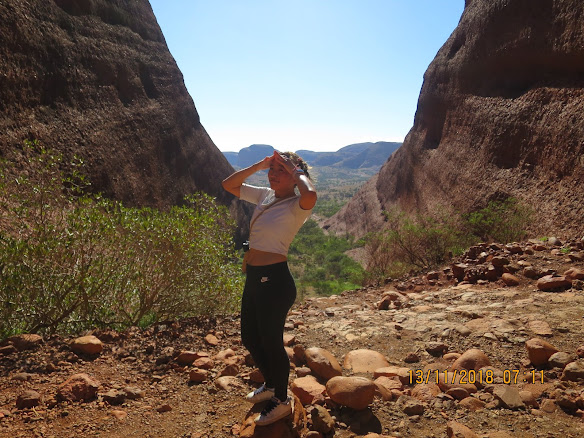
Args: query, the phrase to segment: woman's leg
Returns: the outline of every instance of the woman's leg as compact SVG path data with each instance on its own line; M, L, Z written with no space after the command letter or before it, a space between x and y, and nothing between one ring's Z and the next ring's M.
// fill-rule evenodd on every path
M275 389L275 396L282 401L286 400L290 365L288 356L284 347L283 338L284 327L287 314L296 299L296 288L286 262L275 265L270 265L268 270L264 271L260 279L256 303L258 335L261 344L262 356L261 360L265 362L265 367L267 371L266 382L272 384Z
M241 332L242 344L250 353L256 365L264 377L267 388L274 388L274 383L270 375L269 369L267 365L268 360L262 344L260 331L258 321L258 313L257 296L258 294L256 286L257 281L249 266L242 298L241 313Z

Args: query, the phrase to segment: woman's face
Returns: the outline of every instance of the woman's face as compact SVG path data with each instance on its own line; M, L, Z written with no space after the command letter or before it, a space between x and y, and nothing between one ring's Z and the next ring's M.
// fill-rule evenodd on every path
M268 172L268 177L271 188L276 191L288 191L294 189L295 183L292 176L286 169L283 164L279 163L274 160L273 159Z

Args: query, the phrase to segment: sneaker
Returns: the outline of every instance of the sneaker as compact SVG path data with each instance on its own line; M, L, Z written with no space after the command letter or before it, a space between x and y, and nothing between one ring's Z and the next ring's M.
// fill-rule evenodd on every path
M267 388L264 383L258 388L251 392L245 397L247 401L255 404L264 401L269 400L273 397L275 393L273 388Z
M284 402L273 396L268 402L262 411L255 419L255 424L258 426L263 426L271 424L293 413L293 405L292 400L289 396L285 402Z

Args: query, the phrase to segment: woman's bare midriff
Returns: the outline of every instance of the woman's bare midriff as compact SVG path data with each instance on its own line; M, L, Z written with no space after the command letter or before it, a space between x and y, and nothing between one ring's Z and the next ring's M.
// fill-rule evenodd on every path
M258 250L256 249L250 248L247 254L247 264L253 266L264 266L287 261L287 256L280 254Z

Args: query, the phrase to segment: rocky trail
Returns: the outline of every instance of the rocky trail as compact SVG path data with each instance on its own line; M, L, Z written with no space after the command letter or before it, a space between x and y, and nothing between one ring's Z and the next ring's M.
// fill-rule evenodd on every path
M145 329L133 328L123 332L97 330L78 338L23 335L6 340L0 347L0 437L173 437L196 438L246 437L492 437L584 437L584 240L547 240L508 245L478 245L450 266L402 281L389 281L382 287L369 287L326 298L313 298L294 306L289 316L285 336L291 361L290 390L295 397L295 415L267 427L254 429L249 416L260 408L252 408L242 397L263 381L240 342L238 315L217 319L189 319L164 323Z

